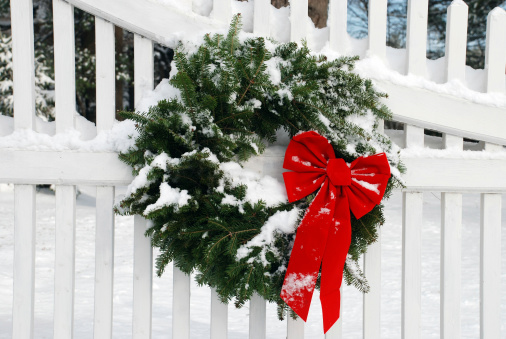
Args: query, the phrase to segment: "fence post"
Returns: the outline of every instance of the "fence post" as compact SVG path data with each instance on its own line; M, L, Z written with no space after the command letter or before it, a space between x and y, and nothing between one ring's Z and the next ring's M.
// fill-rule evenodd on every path
M211 288L211 326L210 324L211 339L227 339L228 319L228 304L222 303L217 292L214 288Z
M329 44L331 49L335 50L341 54L347 54L349 47L349 40L347 30L347 0L330 0L329 7Z
M307 34L308 14L308 0L300 0L296 1L292 1L290 4L290 10L291 32L291 42L299 42L306 38Z
M407 67L406 74L412 74L422 76L426 76L426 48L427 34L428 12L428 0L409 0L408 4L407 33L406 37Z
M457 79L465 83L466 48L467 50L467 32L468 10L468 5L463 1L455 1L447 8L446 38L445 51L446 77L446 82Z
M255 35L267 37L271 36L270 35L270 22L271 0L256 0L254 3L254 27L253 31Z
M249 317L249 339L266 339L266 301L261 296L254 292L250 300Z
M172 324L173 338L182 339L190 339L190 276L187 275L174 265L173 268L173 306L172 313L173 311Z
M387 18L387 0L369 0L368 19L368 44L369 54L379 56L382 60L386 59L386 40Z
M501 8L497 7L488 14L487 21L486 44L485 66L487 77L487 81L486 86L487 92L496 92L503 93L506 91L504 77L506 58L506 45L504 40L506 29L506 11Z

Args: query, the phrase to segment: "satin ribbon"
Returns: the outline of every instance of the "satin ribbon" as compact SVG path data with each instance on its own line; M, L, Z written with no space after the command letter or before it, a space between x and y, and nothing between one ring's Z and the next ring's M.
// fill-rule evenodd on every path
M342 159L337 159L332 147L326 138L313 131L297 134L290 142L285 154L283 168L293 171L283 173L289 202L297 201L319 190L298 227L280 297L306 322L316 280L321 266L320 297L322 306L324 331L326 333L338 319L340 314L340 289L346 257L351 241L351 224L350 209L358 220L381 202L390 176L390 168L386 155L382 153L366 157L359 157L349 165Z

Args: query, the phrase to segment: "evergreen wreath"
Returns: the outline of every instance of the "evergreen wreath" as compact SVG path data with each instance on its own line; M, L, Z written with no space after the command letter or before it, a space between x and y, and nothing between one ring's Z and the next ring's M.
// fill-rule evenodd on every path
M237 307L242 306L256 292L267 300L278 304L278 314L281 319L287 307L279 296L295 235L295 229L314 195L290 205L286 199L272 202L248 198L248 186L236 178L242 171L239 163L262 153L269 144L276 141L276 130L283 130L291 137L302 131L314 130L329 140L337 156L349 162L359 156L386 152L393 172L384 197L396 186L401 186L399 175L403 170L397 149L386 136L377 132L378 121L391 118L390 110L379 100L387 95L375 91L372 83L352 72L357 57L344 57L330 61L325 57L312 54L305 44L288 43L282 44L241 33L240 16L235 16L226 35L206 35L200 47L181 43L175 51L172 75L169 81L175 95L140 113L124 112L123 116L135 121L139 135L135 141L135 147L120 155L120 159L132 167L135 177L125 197L116 208L117 213L142 215L150 221L146 234L160 251L156 261L157 274L161 275L169 261L187 274L194 273L198 283L214 287L224 302L234 300ZM384 223L382 204L357 221L352 215L352 240L344 273L345 281L364 292L368 291L367 281L358 265L358 259L377 238L377 228ZM273 229L263 229L263 241L253 241L262 231L262 227L276 224L276 220L289 220L289 225L280 225ZM263 177L255 182L261 187Z

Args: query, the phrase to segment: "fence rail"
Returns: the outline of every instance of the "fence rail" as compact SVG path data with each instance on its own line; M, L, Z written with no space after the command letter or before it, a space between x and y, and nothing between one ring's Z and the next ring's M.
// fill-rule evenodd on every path
M55 269L54 338L72 339L73 327L76 203L76 185L97 185L97 212L94 338L107 338L112 336L112 311L114 268L114 217L112 210L115 186L129 183L132 179L130 169L119 161L115 153L60 151L39 152L24 150L0 149L0 182L15 183L15 221L13 339L33 338L35 266L35 184L56 183L56 254ZM403 193L402 313L402 338L420 338L421 316L421 242L423 191L442 191L441 284L441 338L460 338L460 311L462 192L481 192L481 281L480 290L481 310L481 338L500 338L500 296L501 224L501 193L506 191L506 159L463 159L420 157L406 157L406 189ZM211 19L192 13L192 0L181 1L179 7L172 8L147 0L53 0L56 92L56 128L58 134L75 127L75 77L74 6L95 16L96 37L97 103L97 132L110 130L114 122L115 83L114 24L134 33L134 77L136 106L144 92L153 88L153 42L173 46L180 37L189 37L190 32L208 31L225 28L233 13L231 0L214 0L214 10ZM443 132L444 148L462 149L464 137L485 141L485 150L500 150L506 143L506 108L480 104L427 90L404 86L387 81L377 81L378 86L391 94L388 102L396 120L404 122L404 148L415 148L424 146L424 127ZM13 39L14 107L15 129L33 129L35 113L32 0L10 1ZM148 221L137 215L134 222L133 338L149 338L151 334L152 290L152 249L144 235ZM506 57L506 12L498 7L488 15L486 56L487 92L505 93L504 69ZM465 61L468 9L466 3L456 0L448 8L445 81L465 80ZM426 51L428 0L408 0L406 74L426 77ZM377 241L365 256L365 272L372 286L369 294L364 295L363 338L380 338L381 241ZM174 267L173 338L189 339L190 313L190 278ZM386 60L387 0L369 0L368 54ZM350 53L350 43L346 28L347 0L330 0L329 47L343 54ZM308 36L307 0L293 2L291 10L291 41L298 41ZM265 338L266 320L265 301L255 295L250 302L250 339ZM227 308L212 290L211 338L227 338ZM256 0L254 4L253 34L265 36L271 35L270 0ZM289 319L287 333L289 339L303 338L304 322ZM341 319L326 335L327 339L343 337Z

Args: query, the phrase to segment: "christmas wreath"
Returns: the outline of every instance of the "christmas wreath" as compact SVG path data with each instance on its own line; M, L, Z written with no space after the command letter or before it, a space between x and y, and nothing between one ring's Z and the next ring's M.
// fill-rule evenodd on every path
M173 95L144 112L125 112L122 116L136 121L138 132L134 148L120 155L121 160L132 166L135 177L124 198L116 208L119 214L141 214L150 221L146 234L160 251L156 261L157 274L161 275L169 261L188 274L194 273L198 283L214 287L224 302L234 301L239 308L256 292L268 301L277 303L280 319L288 308L280 295L295 237L296 229L316 195L315 191L294 203L289 203L283 184L270 177L256 175L243 169L240 164L249 158L258 156L276 140L280 130L293 137L305 130L327 139L336 157L349 164L359 157L385 152L393 174L383 191L387 198L393 187L401 185L398 174L403 171L397 150L386 136L376 131L379 120L391 118L389 110L380 100L385 94L376 91L371 82L352 72L356 57L343 57L333 60L313 54L305 44L287 43L283 44L241 33L240 17L235 16L227 34L206 35L200 45L180 44L175 52L170 81ZM351 215L351 242L344 267L344 280L365 293L368 289L367 281L358 265L358 259L377 238L377 229L384 221L381 204L359 219Z

